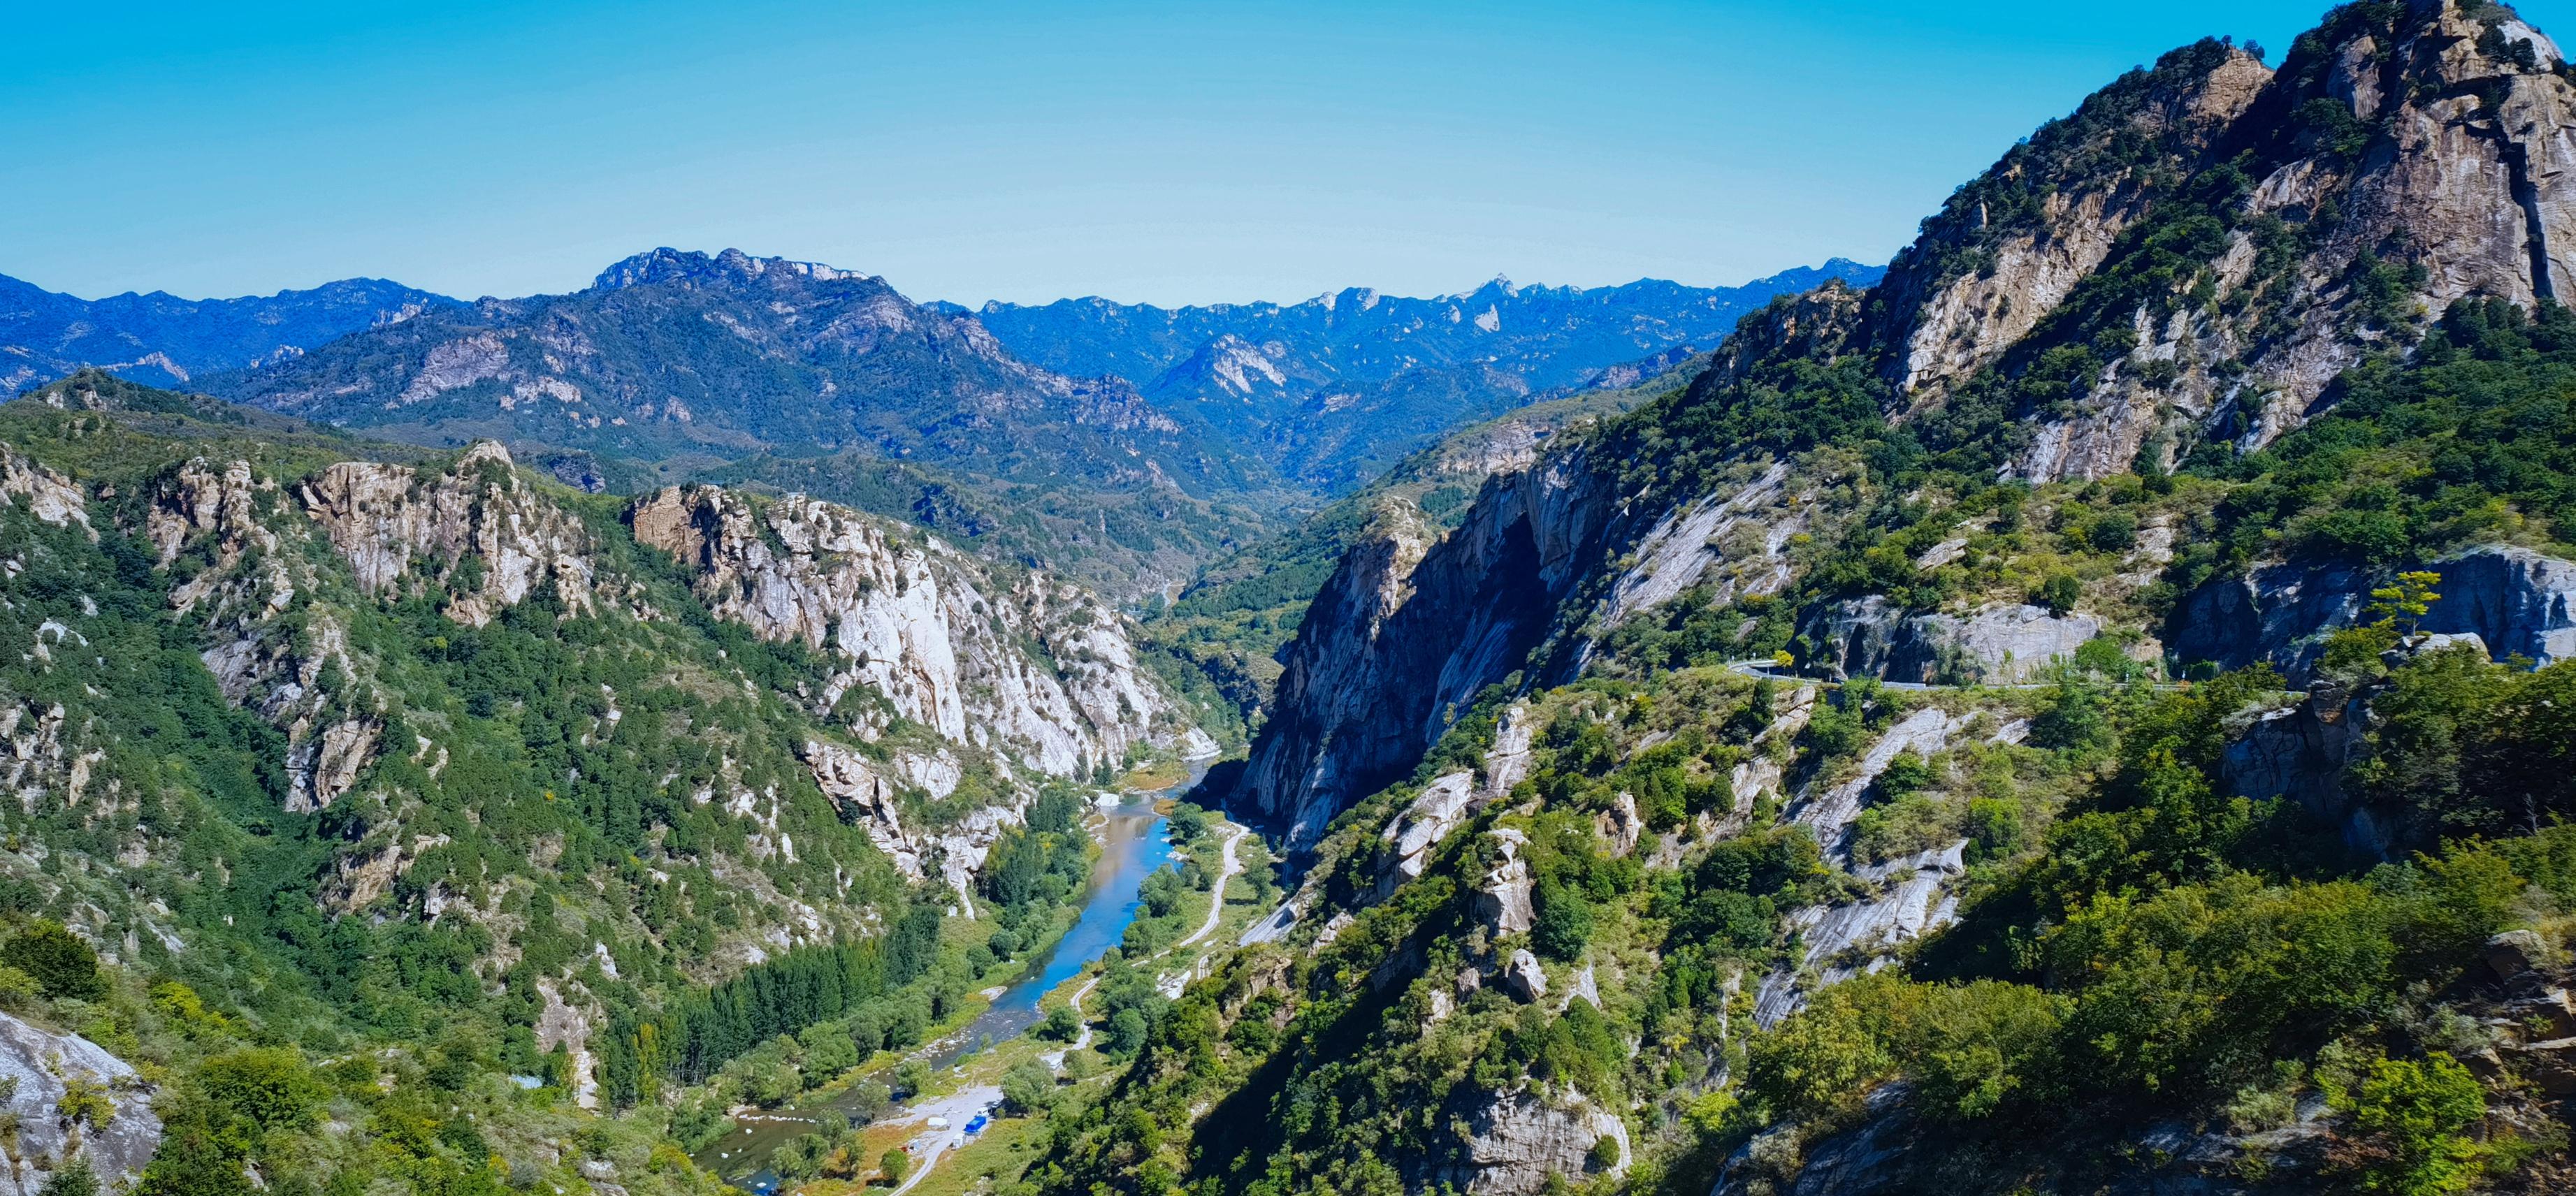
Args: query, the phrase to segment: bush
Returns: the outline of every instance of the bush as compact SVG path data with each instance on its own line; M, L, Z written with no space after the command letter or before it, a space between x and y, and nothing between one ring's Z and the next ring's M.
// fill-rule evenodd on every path
M1594 915L1589 903L1579 890L1571 886L1543 880L1537 888L1537 905L1532 931L1532 945L1541 956L1560 961L1571 961L1580 957L1588 943L1594 927Z
M2435 1196L2467 1190L2481 1174L2485 1148L2461 1133L2485 1119L2487 1109L2483 1091L2472 1074L2446 1054L2434 1053L2421 1064L2404 1060L2382 1060L2375 1064L2358 1092L2329 1093L2336 1108L2346 1113L2372 1149L2356 1162L2365 1190L2409 1196Z
M215 1108L246 1118L264 1130L295 1127L306 1123L324 1095L323 1086L292 1049L285 1048L245 1048L209 1058L197 1069L197 1085Z
M1597 1139L1587 1152L1587 1166L1594 1171L1605 1171L1617 1165L1621 1156L1620 1144L1616 1137L1605 1134Z
M96 953L88 944L57 921L39 920L0 949L0 961L31 976L46 997L95 1000L107 994L107 983L99 968Z
M1001 1079L1000 1086L1005 1108L1017 1114L1028 1115L1044 1112L1052 1106L1056 1093L1056 1079L1051 1070L1039 1060L1029 1059L1012 1065Z

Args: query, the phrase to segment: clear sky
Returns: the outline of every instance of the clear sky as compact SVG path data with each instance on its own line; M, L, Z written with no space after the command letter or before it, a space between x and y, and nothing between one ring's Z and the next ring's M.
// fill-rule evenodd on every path
M17 0L0 85L0 272L84 296L157 288L188 296L247 294L365 274L468 297L579 289L607 262L658 245L794 256L881 274L914 298L1041 300L1080 293L1165 303L1298 298L1353 284L1418 295L1466 289L1500 272L1525 282L1600 284L1649 276L1725 284L1837 255L1883 261L1947 193L2034 126L2128 67L2206 33L2252 38L2279 55L2323 1L1623 3L1055 3L666 3L76 3ZM2544 30L2576 0L2522 6Z

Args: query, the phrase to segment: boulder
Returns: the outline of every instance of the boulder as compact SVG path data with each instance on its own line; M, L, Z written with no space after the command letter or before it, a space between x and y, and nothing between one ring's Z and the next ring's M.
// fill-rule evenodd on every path
M2550 954L2547 945L2538 933L2528 930L2514 930L2498 934L2489 939L2484 948L2484 958L2497 977L2509 981L2534 971Z
M1380 893L1391 892L1395 885L1422 875L1430 850L1467 816L1475 777L1467 771L1457 771L1437 778L1385 827L1381 835Z
M1526 860L1520 859L1519 848L1526 843L1526 837L1513 828L1500 828L1490 833L1499 844L1500 860L1480 881L1474 901L1476 916L1496 937L1527 932L1534 924L1534 877Z
M2576 1038L2576 1004L2571 1004L2570 996L2566 989L2553 987L2543 990L2538 996L2510 1002L2505 1011L2516 1022L2538 1028L2538 1036L2549 1039Z
M1513 952L1501 975L1502 984L1516 999L1524 1003L1533 1003L1546 996L1548 985L1543 968L1532 952L1524 948Z
M1544 1099L1535 1092L1524 1090L1497 1094L1476 1093L1462 1106L1453 1104L1445 1121L1458 1127L1460 1137L1455 1154L1429 1156L1409 1167L1407 1190L1433 1190L1444 1185L1472 1196L1532 1196L1548 1189L1552 1180L1581 1182L1594 1176L1620 1176L1633 1159L1628 1131L1621 1119L1574 1092L1569 1099ZM1593 1150L1604 1138L1616 1143L1616 1160L1596 1172L1590 1158Z
M2532 1043L2510 1049L2520 1073L2549 1095L2560 1097L2576 1095L2576 1036Z

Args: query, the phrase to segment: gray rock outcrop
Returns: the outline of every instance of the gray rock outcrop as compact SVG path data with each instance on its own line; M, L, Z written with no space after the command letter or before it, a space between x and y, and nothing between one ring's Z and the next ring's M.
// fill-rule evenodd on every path
M1124 760L1130 748L1181 735L1169 703L1137 664L1121 618L1085 590L1032 571L1006 587L985 581L978 566L938 539L797 494L766 504L712 486L673 487L635 503L627 515L639 542L673 554L691 574L693 588L718 617L739 622L766 639L798 642L831 655L840 666L821 696L828 707L852 689L873 690L900 714L955 744L985 749L1047 774L1065 777ZM1046 646L1052 661L1035 660L1018 646L1019 635Z
M131 1066L81 1035L49 1033L12 1016L0 1013L0 1084L9 1088L5 1108L15 1123L14 1142L0 1171L0 1196L36 1196L48 1178L72 1158L86 1158L106 1188L132 1183L156 1152L163 1126L150 1105L151 1089ZM109 1110L103 1122L85 1118L79 1122L59 1112L64 1097L75 1085L105 1098Z
M1451 1111L1462 1132L1454 1153L1415 1164L1407 1186L1423 1191L1444 1183L1473 1196L1531 1196L1547 1188L1552 1177L1579 1183L1597 1175L1618 1176L1632 1163L1631 1141L1624 1121L1575 1092L1551 1100L1529 1090L1477 1095ZM1590 1159L1596 1143L1606 1139L1616 1144L1615 1161L1596 1171Z
M1964 616L1934 613L1908 616L1882 596L1873 595L1821 606L1807 617L1801 631L1825 656L1825 663L1835 678L1870 677L1904 683L2020 683L2032 680L2051 662L2067 658L2102 631L2102 620L2089 614L2052 615L2045 608L2026 604L1989 605Z
M1501 972L1500 980L1503 986L1515 999L1524 1003L1534 1003L1545 997L1549 989L1544 969L1533 953L1524 948L1513 951Z
M1478 882L1473 903L1477 919L1496 937L1526 932L1534 925L1535 915L1532 899L1535 880L1528 863L1519 853L1528 840L1519 830L1501 827L1488 833L1496 842L1497 862Z
M2177 608L2167 639L2173 656L2183 662L2207 661L2227 670L2268 662L2297 684L2306 681L2328 635L2363 620L2371 589L2386 583L2383 575L2340 564L2274 564L2210 582L2192 591ZM2476 636L2497 661L2522 656L2541 666L2576 655L2576 563L2520 547L2491 546L2472 549L2422 567L2437 574L2434 590L2441 595L2419 625L2425 633Z
M1381 835L1380 895L1406 881L1422 876L1430 850L1466 817L1471 803L1474 775L1460 770L1435 779L1410 805L1388 824Z

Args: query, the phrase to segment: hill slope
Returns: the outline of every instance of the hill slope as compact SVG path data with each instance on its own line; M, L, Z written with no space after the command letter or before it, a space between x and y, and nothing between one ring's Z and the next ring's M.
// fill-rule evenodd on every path
M1686 1193L2552 1191L2566 1187L2576 1016L2565 999L2575 883L2562 710L2576 671L2571 318L2559 304L2576 193L2561 168L2576 91L2555 48L2501 6L2423 2L2338 8L2279 65L2209 40L2117 80L1963 188L1869 292L1830 285L1749 318L1689 388L1602 423L1489 482L1453 528L1383 523L1350 547L1306 614L1230 810L1277 827L1300 854L1302 885L1231 962L1183 992L1107 1099L1058 1123L1032 1182L1044 1192L1167 1186L1219 1193L1616 1190Z
M368 1180L483 1191L516 1173L524 1182L585 1183L614 1175L641 1191L713 1189L686 1159L655 1146L672 1114L657 1098L725 1073L786 1068L788 1091L818 1085L888 1041L907 1046L1024 948L995 929L977 869L995 849L1083 861L1076 786L1169 752L1190 729L1151 675L1137 671L1127 623L1082 588L1040 572L986 565L915 529L806 499L774 502L706 486L676 487L634 500L576 492L519 469L496 442L449 453L365 442L326 428L88 372L0 407L0 629L24 648L0 666L0 776L6 776L9 849L0 855L0 956L41 972L0 972L12 1010L94 1036L160 1085L161 1153L143 1191L236 1191L247 1166L270 1182L313 1188ZM1062 926L1073 878L1002 904L1029 946ZM801 1054L812 1080L756 1048L827 1022L838 1053ZM983 905L988 918L942 934L943 911Z

